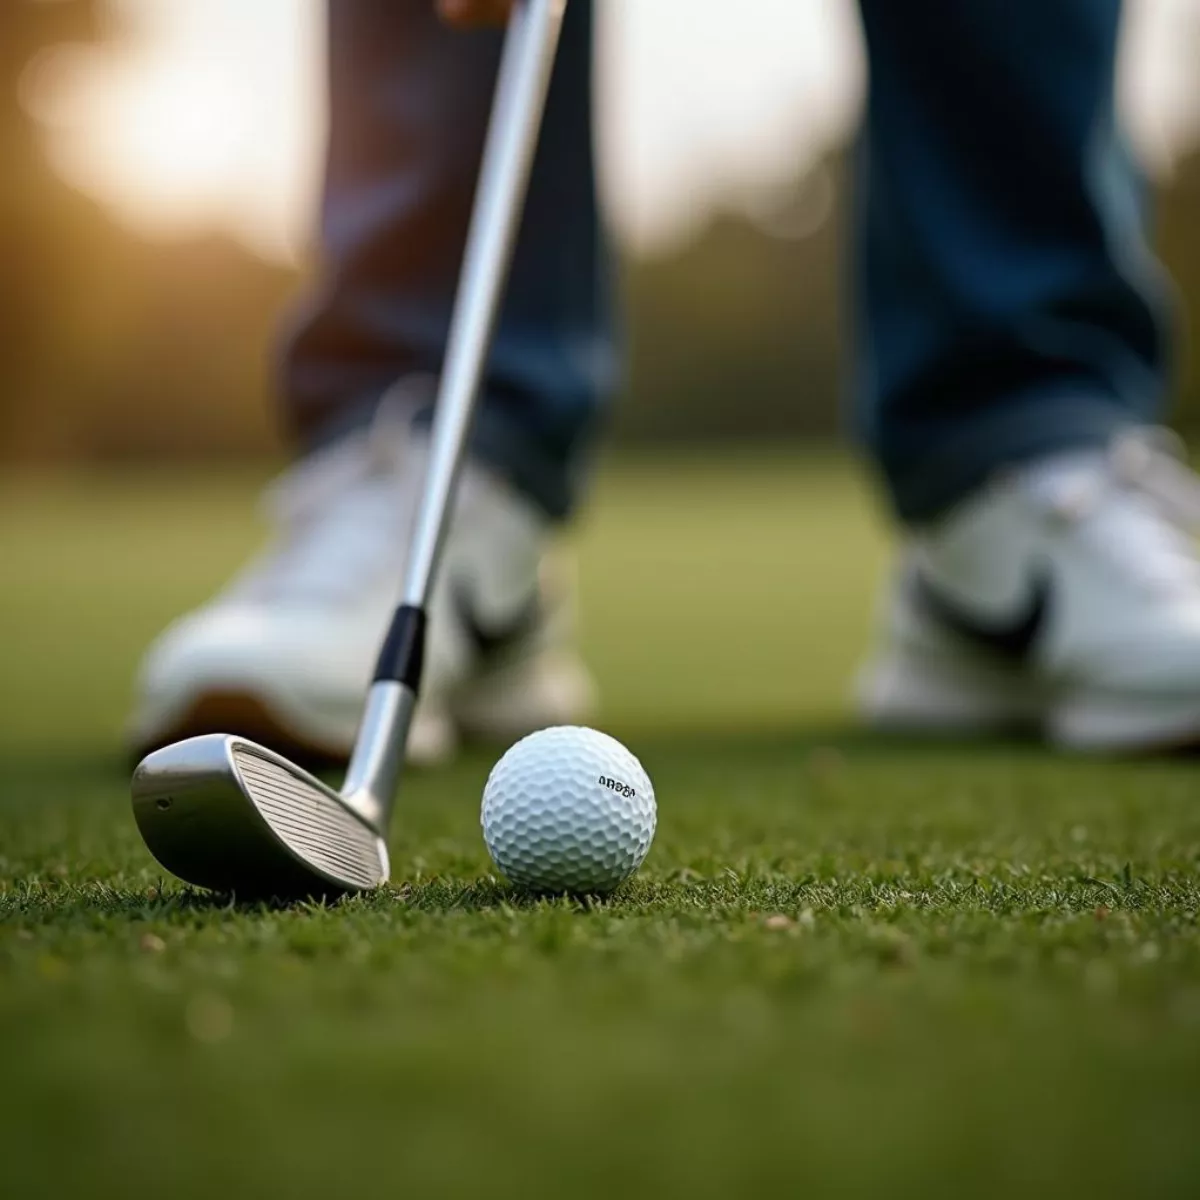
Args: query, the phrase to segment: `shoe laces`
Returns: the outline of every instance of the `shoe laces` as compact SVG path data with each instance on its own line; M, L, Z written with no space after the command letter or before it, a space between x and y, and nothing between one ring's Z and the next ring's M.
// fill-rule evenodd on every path
M269 486L262 505L268 519L278 532L264 554L231 583L225 597L236 602L336 604L349 601L379 580L385 571L397 575L404 541L404 526L412 511L413 479L419 465L409 419L397 405L383 404L373 424L307 456Z
M1194 540L1200 528L1200 481L1183 462L1182 445L1166 430L1137 430L1119 437L1104 456L1081 456L1073 469L1065 467L1046 479L1039 490L1055 516L1084 531L1094 546L1126 576L1159 593L1200 591L1200 561Z

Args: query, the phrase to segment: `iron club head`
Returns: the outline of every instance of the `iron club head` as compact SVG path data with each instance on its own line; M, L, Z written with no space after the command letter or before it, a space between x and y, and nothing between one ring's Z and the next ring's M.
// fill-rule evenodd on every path
M342 795L276 753L240 737L216 734L186 740L151 753L137 766L132 783L133 808L138 827L150 851L163 867L190 884L220 892L232 892L241 896L290 898L332 895L375 888L388 881L389 867L387 848L379 832Z

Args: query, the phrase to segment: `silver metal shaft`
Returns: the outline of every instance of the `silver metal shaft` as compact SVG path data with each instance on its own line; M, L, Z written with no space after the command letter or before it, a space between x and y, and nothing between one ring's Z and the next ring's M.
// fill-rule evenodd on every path
M495 104L487 140L433 423L427 479L410 554L402 603L424 608L428 602L476 400L484 373L521 216L555 57L566 0L522 0L511 19L497 85Z
M523 208L557 50L567 0L518 0L508 28L435 408L426 478L409 558L401 603L424 610L432 593L478 394L483 380ZM404 759L408 731L417 698L412 689L399 682L376 682L370 690L342 794L345 802L380 832L387 828Z

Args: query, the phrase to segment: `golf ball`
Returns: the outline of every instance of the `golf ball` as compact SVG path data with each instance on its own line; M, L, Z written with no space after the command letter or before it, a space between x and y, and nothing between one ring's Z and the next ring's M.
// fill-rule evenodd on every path
M481 817L484 839L497 868L516 885L539 892L604 893L611 891L638 869L648 853L656 827L656 803L652 783L637 758L617 740L590 728L563 726L541 730L514 744L494 766L484 790Z

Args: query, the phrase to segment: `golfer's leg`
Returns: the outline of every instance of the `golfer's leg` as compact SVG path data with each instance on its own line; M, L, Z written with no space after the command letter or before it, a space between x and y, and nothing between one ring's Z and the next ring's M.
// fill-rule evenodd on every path
M329 0L330 134L321 233L322 260L315 291L286 347L283 390L289 422L303 448L319 443L368 418L379 398L398 377L440 369L493 92L502 34L449 32L434 16L432 0ZM555 516L570 509L595 426L615 382L616 364L606 247L597 216L591 132L591 0L574 0L569 8L525 217L477 427L476 452L504 471Z
M305 454L272 491L278 546L245 567L232 587L172 625L150 648L142 665L129 737L139 751L221 728L298 755L344 758L353 746L363 699L395 603L423 478L390 424L371 437L354 436L396 380L440 370L502 45L498 33L452 34L435 21L432 0L330 0L331 126L319 269L313 294L287 343L283 390L289 424ZM476 429L475 453L519 486L507 487L473 461L464 470L438 588L431 602L423 698L406 746L410 758L433 762L452 753L462 732L509 743L536 728L585 722L591 702L591 682L571 643L569 615L538 569L551 537L550 518L569 511L615 368L604 247L596 219L590 134L591 4L572 0L526 212ZM416 404L430 405L429 389L407 389ZM530 596L537 592L539 618L531 621Z
M1114 67L1121 7L1119 0L1046 0L1038 5L989 0L861 0L871 64L871 90L862 155L859 238L856 412L861 435L877 461L902 519L918 522L942 512L1002 465L1109 440L1116 429L1154 418L1162 401L1166 368L1160 313L1164 292L1162 276L1144 238L1141 189L1114 116Z

